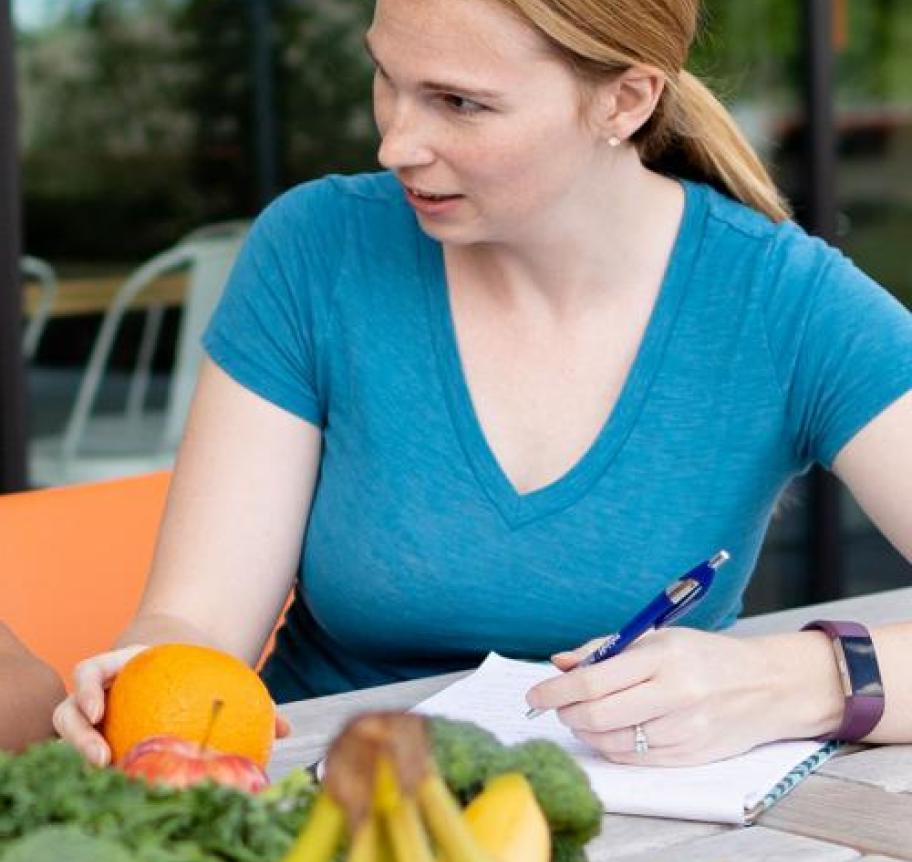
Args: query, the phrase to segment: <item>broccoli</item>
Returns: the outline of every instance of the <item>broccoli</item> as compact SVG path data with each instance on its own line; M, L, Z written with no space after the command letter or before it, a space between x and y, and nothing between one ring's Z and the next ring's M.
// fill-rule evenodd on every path
M481 791L486 781L495 775L515 771L523 773L529 781L551 829L553 841L553 862L585 862L584 845L601 830L602 805L591 788L586 774L573 758L556 744L543 740L533 740L513 746L504 746L490 733L470 722L434 717L429 722L434 757L442 776L452 792L465 804Z
M514 771L522 772L529 781L555 838L560 838L562 842L581 848L600 831L602 816L602 804L591 788L588 776L569 754L556 744L545 740L533 740L502 749L490 768L490 775Z
M464 805L480 792L489 774L490 767L504 747L493 734L471 722L435 717L428 721L431 741L432 754L443 779L451 791Z
M559 834L552 836L552 862L587 862L587 857L584 849L574 841L566 837Z

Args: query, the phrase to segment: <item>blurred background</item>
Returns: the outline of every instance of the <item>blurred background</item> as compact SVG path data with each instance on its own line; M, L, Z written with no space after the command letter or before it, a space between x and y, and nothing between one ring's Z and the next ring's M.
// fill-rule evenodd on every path
M55 484L167 465L195 359L188 344L200 327L190 319L207 311L205 260L229 261L251 218L281 190L324 173L374 170L376 142L370 107L370 68L360 43L372 6L370 0L12 0L12 17L19 147L27 448L33 485ZM912 267L906 245L912 234L912 70L912 4L905 0L708 0L691 67L709 81L733 111L795 206L797 219L836 243L906 304L912 307ZM910 567L878 534L846 494L812 474L789 489L768 538L746 610L753 612L909 584ZM127 438L152 440L147 451L124 451L104 461L113 443Z

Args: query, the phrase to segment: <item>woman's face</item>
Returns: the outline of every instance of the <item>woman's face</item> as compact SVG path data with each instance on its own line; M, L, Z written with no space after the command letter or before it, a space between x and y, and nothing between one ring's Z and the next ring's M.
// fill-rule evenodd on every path
M438 240L452 243L509 242L535 236L587 194L592 195L593 168L603 149L599 137L581 118L579 84L569 68L548 53L543 37L493 0L378 0L366 42L377 66L374 87L375 114L382 141L379 153L380 164L396 173L424 229Z

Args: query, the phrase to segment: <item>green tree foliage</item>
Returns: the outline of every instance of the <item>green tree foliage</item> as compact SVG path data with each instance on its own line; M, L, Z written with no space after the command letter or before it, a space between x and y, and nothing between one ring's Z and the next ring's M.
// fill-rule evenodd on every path
M258 208L255 95L252 67L251 2L270 3L282 186L332 171L358 171L375 166L376 141L370 110L370 68L360 42L373 6L368 0L83 0L68 4L62 17L46 30L20 34L18 49L21 101L23 105L22 142L27 242L31 252L59 258L136 260L156 252L199 224L254 214Z
M279 106L282 119L286 175L289 183L331 172L351 172L376 168L377 139L371 107L372 68L363 46L363 35L369 26L373 5L372 0L331 0L327 2L284 0L277 17L281 43L279 62L280 78Z
M78 249L80 255L133 258L168 242L185 206L179 190L186 187L185 154L190 137L190 122L182 107L188 71L182 60L181 45L172 38L168 20L174 4L166 0L120 3L110 0L75 5L49 30L23 37L19 46L19 71L22 111L22 147L27 241L31 250L54 257Z

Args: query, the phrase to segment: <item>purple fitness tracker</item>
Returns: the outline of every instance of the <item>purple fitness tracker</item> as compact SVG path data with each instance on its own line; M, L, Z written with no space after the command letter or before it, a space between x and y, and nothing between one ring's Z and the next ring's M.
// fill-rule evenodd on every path
M816 620L804 625L802 630L817 629L826 633L832 640L840 679L845 697L843 719L838 729L824 738L848 741L854 741L864 738L877 726L884 712L884 692L873 643L866 627L856 622Z

